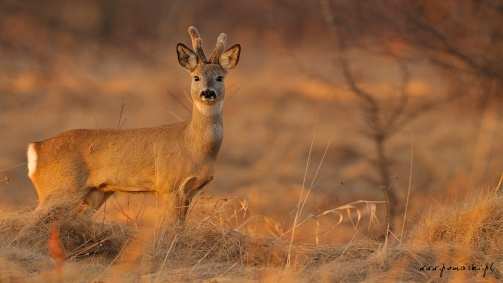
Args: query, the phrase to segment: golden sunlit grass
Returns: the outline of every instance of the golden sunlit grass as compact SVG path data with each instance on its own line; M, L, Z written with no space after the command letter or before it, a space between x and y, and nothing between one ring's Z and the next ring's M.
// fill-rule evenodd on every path
M314 244L290 239L292 228L284 228L272 219L262 216L262 232L247 233L247 226L261 216L251 214L245 201L237 199L221 199L203 195L192 210L185 228L174 226L158 211L152 210L148 216L157 218L152 225L144 225L138 220L137 225L108 221L103 222L66 208L64 200L45 211L2 214L0 222L1 240L0 266L1 282L38 281L79 282L170 282L200 280L213 280L217 282L250 280L292 282L319 282L380 280L393 281L419 281L438 280L440 271L420 272L423 265L442 265L493 264L495 271L486 271L486 280L501 278L498 270L503 267L503 243L500 238L503 231L503 197L499 194L499 185L461 202L432 208L430 213L419 217L413 229L400 238L391 235L383 242L367 238L355 227L353 239L343 245ZM362 213L356 202L323 212L318 217L339 211L341 218L352 217L355 226L361 225ZM483 279L483 271L444 271L442 278L456 282L461 279L470 282ZM297 221L297 225L303 225L303 221Z

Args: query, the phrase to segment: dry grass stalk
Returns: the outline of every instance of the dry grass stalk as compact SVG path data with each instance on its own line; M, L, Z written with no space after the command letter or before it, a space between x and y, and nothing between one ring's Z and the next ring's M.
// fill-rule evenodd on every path
M414 153L412 145L411 146L410 158L409 167L409 174L407 192L406 200L403 218L402 223L402 228L400 234L400 239L403 239L405 231L405 229L407 221L407 216L410 198L413 182L413 172L414 166L413 168L414 162Z
M496 184L495 191L497 192L501 192L501 190L503 186L503 172L500 177L497 186Z
M329 141L325 148L320 161L317 167L314 175L309 186L306 191L305 185L306 185L307 176L311 159L312 149L315 139L314 135L312 141L310 145L303 179L301 191L299 195L296 213L292 225L291 234L286 263L286 268L290 267L291 261L292 249L295 238L295 231L298 226L299 219L302 215L305 206L317 180L322 166L326 157L331 143Z
M296 225L303 225L307 219L312 219L322 227L321 216L335 216L354 225L354 232L350 241L342 246L329 246L318 240L311 245L298 241L291 246L289 241L281 239L281 233L290 235L292 227L287 232L273 219L266 220L274 238L257 238L240 231L251 217L236 219L228 215L240 215L247 206L240 200L233 201L215 200L205 197L199 200L198 206L193 208L186 227L180 230L166 224L162 218L149 235L145 234L146 226L136 231L130 226L131 234L113 235L126 228L104 223L94 223L91 219L66 211L67 216L62 215L60 209L55 218L54 211L39 215L37 221L23 223L19 215L7 222L4 217L0 224L0 231L9 231L9 227L24 232L21 236L11 232L10 238L19 237L12 245L18 255L21 249L39 246L38 251L46 254L46 260L56 259L65 262L60 272L44 273L45 280L58 280L56 274L61 274L61 283L73 280L71 272L86 268L86 259L102 259L104 264L93 271L86 275L89 281L98 280L128 282L132 280L173 281L185 281L227 277L243 279L253 275L256 269L283 270L282 276L273 278L304 281L304 279L318 281L324 278L328 281L361 281L365 278L373 278L377 280L422 281L436 276L416 270L420 264L465 261L487 261L496 260L494 256L503 251L503 243L498 239L503 230L503 202L501 197L493 193L482 194L469 205L447 208L440 214L453 221L447 222L426 215L411 237L397 237L390 230L384 244L361 237L360 229L362 221L367 214L370 220L375 217L372 208L383 203L360 200L343 205L300 220ZM34 258L27 261L14 260L8 278L30 273L16 273L18 266L34 264ZM472 274L456 275L451 274L452 278L467 281L473 280ZM284 261L290 251L292 268L285 272ZM111 249L116 245L114 254L108 254L103 249ZM400 245L392 245L394 237L402 241ZM57 221L59 235L53 230ZM128 259L127 255L134 252L135 256ZM143 239L137 244L132 243L139 238ZM4 251L0 256L0 263L4 258ZM36 272L45 271L38 266ZM253 273L243 273L244 269ZM2 232L1 237L9 236ZM354 269L355 264L362 268ZM272 278L269 274L263 278ZM458 242L462 245L452 245Z
M306 166L304 171L304 175L302 183L301 192L300 192L297 204L297 208L293 222L292 226L290 239L287 258L285 267L286 265L287 269L290 266L291 262L291 257L293 245L295 238L295 231L297 227L297 223L299 219L303 200L304 198L304 193L306 181L311 159L311 155L315 137L313 136L309 149L309 150L306 162Z

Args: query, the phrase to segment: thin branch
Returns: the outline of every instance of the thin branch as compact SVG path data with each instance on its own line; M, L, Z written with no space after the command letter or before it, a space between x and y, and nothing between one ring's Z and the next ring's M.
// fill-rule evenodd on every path
M497 72L488 67L476 62L473 57L471 57L454 46L447 37L446 35L432 25L425 23L416 17L409 13L408 15L411 22L419 29L431 35L436 39L442 44L443 48L440 50L447 54L452 56L471 68L476 73L481 74L487 77L501 79Z
M165 92L178 104L185 110L189 113L191 112L190 107L182 101L179 97L175 95L171 92L168 90ZM183 96L187 99L188 99L185 95Z
M409 94L407 90L408 85L410 80L410 73L407 64L399 60L398 59L402 75L401 79L400 94L398 102L386 124L386 128L393 128L394 124L399 120L404 113L407 107L409 100Z
M123 125L125 123L125 119L124 115L126 106L124 99L122 99L121 104L119 115L117 123L117 129L120 129Z
M407 125L414 121L422 115L428 112L432 111L461 98L467 94L464 92L458 93L447 96L440 99L436 99L431 101L426 102L421 105L413 110L409 110L406 115L404 115L402 119L396 123L390 133L394 134L399 131Z

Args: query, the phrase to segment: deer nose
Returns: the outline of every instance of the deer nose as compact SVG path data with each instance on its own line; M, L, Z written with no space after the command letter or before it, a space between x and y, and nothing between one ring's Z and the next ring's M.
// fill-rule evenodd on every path
M205 89L207 90L202 91L200 95L203 100L214 101L216 98L216 93L215 91L210 89Z

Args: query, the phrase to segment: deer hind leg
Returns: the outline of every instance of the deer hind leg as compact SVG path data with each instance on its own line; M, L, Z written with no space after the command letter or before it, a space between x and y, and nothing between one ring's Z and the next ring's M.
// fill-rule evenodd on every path
M38 199L38 205L36 209L38 211L49 209L50 211L54 208L63 208L66 210L70 210L78 208L83 199L85 194L83 192L84 185L80 182L75 181L69 182L62 182L57 187L54 183L48 186L48 183L38 182L32 178L32 181L37 189Z
M38 203L37 210L50 207L54 205L70 207L78 205L79 201L81 202L85 188L86 181L88 177L88 173L85 166L80 159L74 156L62 154L60 159L39 158L42 156L51 156L51 152L47 152L41 151L39 143L31 143L28 147L27 154L28 176L32 182L37 192L38 198Z
M86 190L86 176L82 174L57 174L62 171L55 170L49 172L41 171L36 174L29 176L36 189L38 197L38 203L37 210L44 208L48 208L54 205L72 207L77 207L81 203L85 196Z
M105 192L101 190L98 188L90 188L89 192L86 194L83 201L86 206L92 211L89 212L93 213L97 211L103 204L113 193L114 192Z

